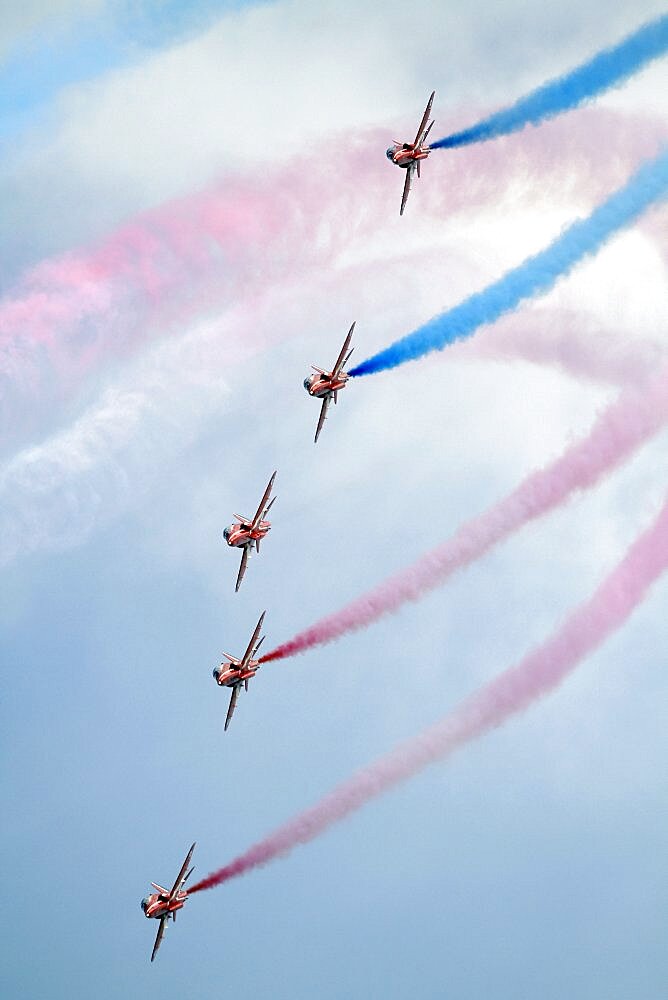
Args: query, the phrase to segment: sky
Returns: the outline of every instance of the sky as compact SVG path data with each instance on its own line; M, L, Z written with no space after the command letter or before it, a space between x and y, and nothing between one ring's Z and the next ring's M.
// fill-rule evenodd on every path
M8 870L1 922L0 994L25 997L304 997L624 999L659 996L666 983L667 856L666 579L660 580L623 629L590 656L557 692L283 859L190 900L150 965L155 928L138 907L152 880L170 883L193 840L197 878L223 865L362 766L417 733L547 637L608 574L664 503L665 430L595 487L533 523L415 604L335 644L262 668L223 735L227 698L210 677L224 650L240 654L262 609L269 649L415 560L582 436L636 370L628 359L661 359L666 348L668 207L659 205L543 296L455 349L349 385L313 448L318 407L301 388L310 364L330 365L353 319L358 362L493 281L589 212L667 139L668 71L665 59L579 111L478 148L433 151L400 219L401 177L384 158L390 141L413 132L431 89L438 136L467 126L663 12L660 2L426 2L410 9L402 2L142 3L64 0L20 4L0 14L0 620L3 853ZM220 538L234 511L251 512L276 467L275 526L235 596L238 557ZM589 365L573 366L569 343L587 345Z

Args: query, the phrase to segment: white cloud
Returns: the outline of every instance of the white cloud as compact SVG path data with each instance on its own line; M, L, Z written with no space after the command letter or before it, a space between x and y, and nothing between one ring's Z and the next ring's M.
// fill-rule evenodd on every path
M436 129L442 134L458 123L450 119L449 110L479 103L488 108L513 99L551 73L562 72L591 53L592 48L618 39L662 6L653 2L616 4L613 10L597 5L507 2L492 9L482 0L470 4L427 2L416 12L397 0L366 4L291 0L227 14L212 28L195 39L149 56L140 65L120 69L102 78L69 88L59 99L51 134L43 128L18 148L0 176L0 192L13 192L5 229L8 245L21 246L11 230L33 228L35 214L58 220L57 231L76 241L99 233L125 215L204 184L230 168L256 170L262 164L312 149L322 137L341 130L341 156L346 156L345 136L353 130L381 124L392 133L412 128L430 88L437 88ZM665 92L665 67L653 70L653 93ZM640 94L633 110L647 111L646 95Z
M10 2L4 3L0 9L0 63L11 51L13 47L26 39L33 42L35 34L52 32L56 28L78 16L99 14L105 6L105 0L22 0L21 3Z
M599 488L530 528L453 582L399 616L318 655L263 674L223 748L219 742L222 711L209 672L220 642L243 639L259 608L268 607L269 642L284 638L441 540L590 424L612 392L527 363L472 363L457 351L350 385L315 448L311 442L317 409L300 382L309 363L328 363L353 317L357 318L357 358L495 277L591 203L572 181L579 169L521 182L495 208L471 195L471 210L431 219L428 212L435 174L454 194L461 159L440 160L401 220L392 216L377 234L358 232L338 266L273 286L259 304L261 286L252 272L221 325L188 330L181 337L102 375L97 399L0 470L0 553L41 555L15 569L33 590L10 659L27 669L8 672L7 739L13 758L18 819L9 827L13 853L38 887L53 881L53 856L63 856L60 876L82 882L81 816L69 804L82 801L89 830L104 831L108 884L115 888L113 941L104 922L91 924L85 962L69 952L80 914L69 895L42 970L71 992L71 967L93 982L102 956L145 947L132 917L124 918L130 885L145 878L136 859L156 853L167 871L186 828L202 845L198 865L206 869L324 790L334 779L450 708L459 697L540 640L593 587L647 520L664 484L665 434ZM229 885L228 905L257 927L263 961L236 967L213 948L221 897L203 895L164 956L175 971L165 986L169 996L219 992L220 977L240 994L275 996L275 968L291 995L437 993L443 987L443 898L447 898L451 932L448 978L454 993L532 993L536 982L569 993L580 929L598 925L591 857L581 843L592 827L579 815L557 825L571 807L597 808L597 789L619 796L620 811L596 817L605 851L616 836L626 842L609 906L612 920L624 915L626 877L637 883L642 830L657 830L654 814L641 827L623 827L636 812L641 768L656 791L664 776L649 764L656 747L645 734L639 755L633 741L648 709L647 731L661 737L663 611L659 591L621 638L543 708L256 879ZM58 133L21 149L3 177L10 253L22 241L25 255L102 231L120 216L217 174L245 166L251 180L301 141L311 154L321 135L342 122L408 127L433 83L438 86L440 123L450 109L475 99L493 105L589 53L598 29L611 41L640 20L646 6L575 3L280 5L276 12L237 14L191 45L75 90L62 103ZM633 336L655 332L665 339L661 227L630 232L558 289L550 306L585 319L604 351L609 323L626 351ZM275 529L237 596L233 594L237 554L225 551L219 531L238 502L245 501L277 465ZM387 934L372 948L347 930L351 905L365 907L363 859L373 854L379 884L390 891L369 901L369 926L397 932L397 956L405 943L406 901L428 936L415 937L422 973L387 978ZM300 923L300 880L317 877L312 923L276 942L287 902ZM125 514L128 521L77 559L59 560L50 550L76 544ZM584 951L587 996L608 996L620 982ZM44 857L24 847L21 808L41 838L59 833ZM147 802L157 816L166 807L175 824L169 837L146 835ZM331 977L342 941L353 958L343 987ZM642 909L633 925L644 952L648 931L660 924ZM21 929L31 926L30 893L16 898ZM108 994L136 989L137 965L122 986L106 977ZM49 683L34 685L35 652L42 652ZM512 873L507 866L510 836L524 855ZM480 926L491 899L501 915L498 926ZM638 633L651 636L639 678ZM549 909L552 898L573 887L562 913ZM625 955L628 982L636 984L639 964ZM486 953L489 980L470 980ZM178 725L179 739L164 739L165 718ZM656 664L656 697L648 699L647 679ZM16 981L25 987L26 961L17 960ZM527 176L536 146L525 136ZM251 357L256 336L272 348ZM336 204L342 222L350 222L345 200ZM599 779L611 759L624 765ZM66 590L62 601L50 601L50 590Z
M82 544L91 534L139 503L148 489L169 474L170 463L201 431L203 422L218 414L226 405L226 387L218 366L213 363L212 353L217 359L219 340L231 318L203 331L194 331L180 340L148 353L131 372L102 391L100 398L66 429L56 433L39 446L22 451L0 471L1 522L0 541L0 564L28 551L54 551Z

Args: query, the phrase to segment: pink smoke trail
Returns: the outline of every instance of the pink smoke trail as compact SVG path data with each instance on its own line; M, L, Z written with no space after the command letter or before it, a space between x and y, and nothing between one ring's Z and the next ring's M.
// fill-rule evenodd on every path
M618 387L632 385L647 378L660 369L666 354L665 346L658 341L636 337L623 329L602 331L600 322L576 309L540 307L528 308L499 320L493 326L482 328L471 340L454 343L449 350L450 361L478 362L482 359L497 361L519 359L540 365L551 365L572 376ZM440 247L438 252L398 254L391 259L376 260L330 271L320 278L321 294L335 301L350 298L351 290L363 309L382 300L397 325L414 322L414 301L418 298L427 310L436 311L443 300L438 294L429 294L429 289L438 287L443 268L444 251ZM646 231L659 252L662 248L653 227L642 224L638 228ZM439 358L424 363L442 364Z
M190 894L212 888L289 852L296 846L308 842L376 797L413 776L428 765L444 759L457 749L502 724L557 687L582 660L623 624L645 596L649 588L668 566L668 505L667 501L654 524L639 537L622 560L589 600L575 610L547 641L483 687L442 720L356 773L310 808L301 813L224 867L202 880L190 889Z
M349 632L365 627L438 586L452 574L486 553L492 547L532 520L561 504L575 491L590 488L658 431L668 419L668 365L644 385L625 390L596 421L587 436L566 450L555 462L531 474L511 493L485 512L460 527L452 538L335 613L326 617L260 659L262 663L284 658L330 642Z
M177 322L268 281L280 281L286 272L327 261L357 235L372 232L386 224L397 193L383 155L385 135L370 132L346 141L346 155L342 157L340 141L322 145L317 154L263 174L255 171L252 177L232 177L201 193L170 202L124 226L99 246L83 252L63 254L28 271L12 294L0 301L0 371L20 378L30 364L38 368L46 360L74 384L99 361L136 350L152 338L172 334ZM574 194L586 186L588 199L618 181L634 160L655 150L664 126L599 110L580 112L567 123L555 123L549 130L524 136L521 145L510 140L484 150L472 149L454 159L442 158L437 175L421 189L422 211L439 219L495 199L510 184ZM604 141L607 155L601 163L600 150Z
M655 341L626 336L620 331L602 333L599 325L572 310L564 309L527 309L484 330L467 344L454 345L450 358L504 360L513 356L538 364L548 363L568 374L618 386L636 385L661 369L666 353L665 346Z

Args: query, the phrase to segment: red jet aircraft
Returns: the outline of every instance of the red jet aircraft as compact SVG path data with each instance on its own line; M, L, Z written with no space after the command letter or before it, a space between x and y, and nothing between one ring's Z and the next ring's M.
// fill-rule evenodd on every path
M356 322L353 322L332 371L328 372L311 365L315 373L304 380L304 386L310 396L322 399L322 405L315 435L315 442L317 442L327 414L332 397L337 404L338 391L346 386L348 378L347 372L342 371L343 366L349 359L354 349L348 350Z
M266 612L263 612L259 620L241 661L228 653L222 653L227 661L214 669L213 676L219 686L231 687L232 691L224 728L226 732L235 709L242 684L247 692L249 679L255 676L259 666L256 656L258 650L265 637L258 639Z
M260 550L260 541L264 538L271 528L271 523L265 519L276 498L275 496L267 505L277 471L274 471L253 519L249 519L235 513L236 523L224 529L223 536L229 547L243 547L241 563L236 583L235 591L237 593L245 573L250 554L254 545L258 554Z
M142 910L147 918L154 918L160 921L151 957L152 963L162 941L170 916L175 922L176 916L176 911L183 907L189 893L182 888L194 869L188 869L196 845L193 843L175 881L171 891L155 883L150 883L157 891L143 899L141 903Z
M426 159L430 152L430 147L425 143L434 121L428 122L435 93L434 90L429 99L413 144L401 143L396 140L394 146L387 149L386 154L391 161L407 171L403 190L400 215L403 215L404 210L410 190L413 174L416 170L418 178L420 177L420 161Z

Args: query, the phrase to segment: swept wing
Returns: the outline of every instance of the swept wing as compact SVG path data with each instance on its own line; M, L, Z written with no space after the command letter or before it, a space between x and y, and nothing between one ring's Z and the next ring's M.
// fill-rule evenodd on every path
M415 164L411 162L406 169L406 174L402 196L400 211L400 216L403 214L408 197L411 188L412 176L415 169Z
M333 369L331 373L331 378L333 379L337 377L343 366L352 353L353 348L348 353L348 350L355 326L355 322L353 322L348 333Z
M326 418L328 409L332 399L331 395L327 395L323 398L314 441L316 444Z
M166 912L160 919L159 925L156 937L151 956L151 962L153 962L162 941L166 928L167 923L169 916Z
M169 895L170 900L172 900L180 890L183 884L190 874L189 867L196 844L193 843L182 865Z
M245 545L243 548L242 557L235 588L235 592L238 592L240 586L245 573L249 557L250 545Z
M430 115L435 93L433 90L430 96L424 113L417 132L414 144L417 147L423 143L428 131L431 126L427 127L428 120Z
M239 684L235 684L232 689L231 696L224 726L224 730L227 731L235 709L238 697L240 685Z
M259 619L242 659L241 664L242 669L247 666L249 660L253 657L259 634L261 630L266 611L264 610Z
M252 531L256 529L273 502L273 499L267 506L267 502L271 493L276 474L277 474L275 470L270 479L253 519L251 526Z

